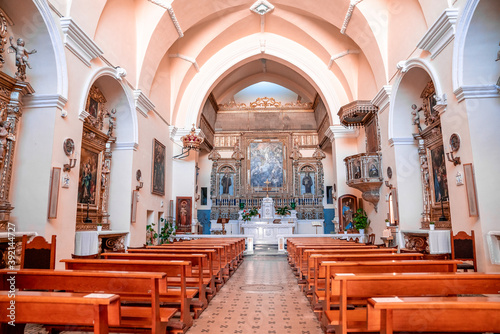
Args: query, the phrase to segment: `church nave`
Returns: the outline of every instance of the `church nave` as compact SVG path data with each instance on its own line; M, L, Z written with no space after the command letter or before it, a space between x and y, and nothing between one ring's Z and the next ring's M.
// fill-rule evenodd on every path
M258 254L253 256L246 256L244 261L231 278L217 294L207 308L188 331L187 334L210 333L258 333L283 334L287 333L302 334L321 334L322 332L319 322L311 309L308 301L300 290L296 280L284 256L263 256Z

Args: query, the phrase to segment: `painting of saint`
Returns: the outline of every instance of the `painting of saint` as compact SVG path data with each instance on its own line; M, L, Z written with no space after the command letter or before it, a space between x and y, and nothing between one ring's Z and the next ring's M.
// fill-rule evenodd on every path
M220 184L220 191L219 193L223 195L233 195L233 184L232 179L233 179L232 175L228 174L229 173L224 173L221 179Z
M153 145L153 153L152 188L152 194L163 195L165 194L165 156L166 152L165 150L165 146L155 139L154 138Z
M283 161L283 144L279 142L254 142L250 144L250 182L252 187L268 187L265 183L267 180L270 182L269 187L282 187L284 182Z
M183 231L191 231L191 201L192 201L191 197L176 197L176 221L178 230Z
M313 177L311 177L311 172L302 172L301 174L300 172L301 180L301 194L315 194Z
M434 195L434 202L436 203L448 200L448 187L444 151L443 144L430 150L432 166L433 189Z
M80 172L79 176L78 199L78 203L83 203L96 204L97 181L99 154L95 152L89 150L83 147L82 150L80 160Z
M90 115L96 118L97 118L99 105L97 101L90 97L89 98L89 106L88 111Z

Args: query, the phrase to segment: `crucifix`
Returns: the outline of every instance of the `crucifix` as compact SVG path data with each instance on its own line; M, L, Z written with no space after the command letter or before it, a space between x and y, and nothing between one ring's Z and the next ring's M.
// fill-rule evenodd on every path
M266 197L270 197L268 195L269 188L269 184L271 183L268 179L264 182L266 185Z

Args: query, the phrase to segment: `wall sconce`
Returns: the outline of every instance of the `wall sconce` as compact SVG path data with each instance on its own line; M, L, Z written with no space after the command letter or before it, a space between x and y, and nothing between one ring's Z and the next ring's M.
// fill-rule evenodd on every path
M136 172L136 180L139 181L139 185L136 186L136 190L139 191L143 186L143 182L141 181L142 177L142 173L140 169L139 168Z
M458 151L460 147L460 138L457 133L453 133L450 137L450 141L449 139L450 144L451 152L447 153L446 154L448 161L452 162L455 166L461 164L461 162L460 157L454 157L454 152Z
M455 165L453 166L459 165L461 164L461 160L460 157L454 157L454 156L453 152L448 152L450 153L446 153L447 159ZM450 157L451 155L451 159Z
M390 189L394 188L393 187L393 185L388 183L390 182L386 180L385 183L386 186Z
M200 145L203 143L204 139L196 134L195 124L194 123L190 133L180 138L183 143L183 145L182 152L178 155L174 156L173 159L181 159L185 158L189 155L189 151L193 149L197 151L200 149Z
M63 143L63 149L65 153L68 157L72 155L74 151L74 141L70 138L66 138ZM69 158L69 164L64 164L63 167L63 171L68 172L73 168L76 166L76 162L77 158L73 159Z

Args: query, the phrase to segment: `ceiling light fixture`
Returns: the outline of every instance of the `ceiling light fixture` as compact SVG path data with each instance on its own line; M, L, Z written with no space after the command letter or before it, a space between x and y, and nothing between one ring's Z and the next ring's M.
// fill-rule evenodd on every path
M272 4L265 0L260 0L256 2L250 7L250 10L260 15L264 15L268 13L274 9L274 7Z

